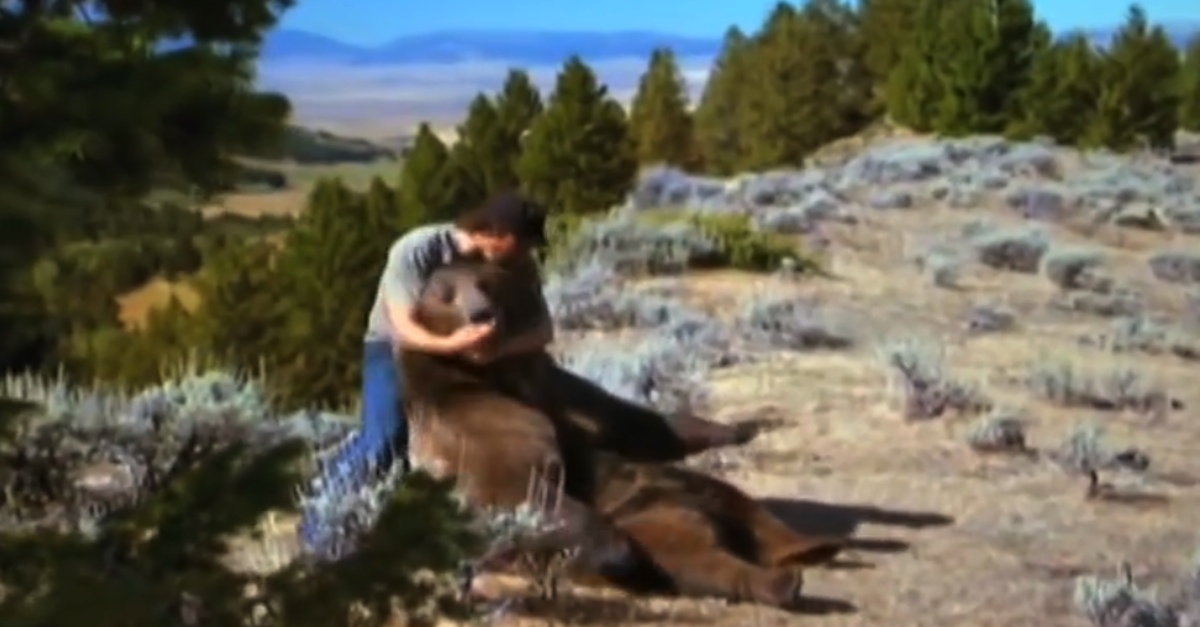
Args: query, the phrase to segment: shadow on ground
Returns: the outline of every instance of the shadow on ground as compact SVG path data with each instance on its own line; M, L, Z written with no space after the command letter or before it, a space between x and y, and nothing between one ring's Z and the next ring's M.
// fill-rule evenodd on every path
M893 510L872 506L829 503L798 499L767 498L761 500L762 504L796 531L808 535L821 535L847 538L847 549L879 553L895 553L907 551L911 545L906 541L888 538L861 538L855 537L863 523L916 530L932 527L942 527L954 524L955 519L942 513Z
M649 625L674 624L703 625L713 624L714 619L700 611L687 608L673 602L661 603L662 607L651 607L650 604L636 598L617 596L585 596L573 592L567 592L552 600L529 597L514 600L501 611L504 615L545 620L549 623L559 622L574 625L644 624Z
M709 625L716 624L716 617L693 605L698 599L672 598L659 598L653 604L644 599L620 596L585 596L575 591L565 592L552 601L536 597L523 597L505 605L499 613L511 616L540 619L574 625L591 625L636 624L655 625L668 624ZM844 600L825 597L804 597L791 614L817 616L855 613L859 609L853 604Z

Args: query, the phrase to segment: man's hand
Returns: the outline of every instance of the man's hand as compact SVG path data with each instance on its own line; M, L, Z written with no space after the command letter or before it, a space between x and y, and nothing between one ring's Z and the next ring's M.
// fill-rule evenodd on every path
M482 345L491 335L495 330L494 323L475 324L464 326L445 338L444 346L447 353L463 354L480 349Z

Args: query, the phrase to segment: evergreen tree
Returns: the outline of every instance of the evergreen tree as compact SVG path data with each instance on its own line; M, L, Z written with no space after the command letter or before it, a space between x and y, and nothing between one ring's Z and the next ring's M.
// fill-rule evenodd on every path
M222 363L246 372L254 372L271 366L274 349L284 331L282 324L284 312L294 304L281 284L275 265L276 247L262 240L237 240L226 244L219 252L208 257L195 285L199 304L193 315L199 338L196 345Z
M1087 135L1087 143L1122 150L1135 148L1141 143L1153 148L1172 148L1178 126L1180 106L1179 83L1181 67L1180 55L1161 26L1151 26L1141 6L1135 5L1130 8L1125 24L1118 32L1112 44L1103 56L1100 90L1094 120Z
M799 17L794 6L780 1L775 5L762 26L752 39L747 61L749 80L740 92L737 123L742 145L742 153L734 168L739 171L754 171L789 165L796 166L802 162L804 154L795 148L797 142L792 140L790 131L797 131L805 124L796 120L789 109L789 104L797 100L789 93L808 87L796 85L793 81L800 72L797 68L799 52L794 49L797 40Z
M854 46L857 36L849 11L831 0L808 3L801 13L785 2L776 6L755 43L752 60L753 79L739 111L746 136L746 153L740 169L757 170L801 165L808 154L834 138L857 130L869 95L864 81L853 85L850 77L863 75L854 71Z
M1003 97L993 91L992 79L995 73L989 65L989 49L996 45L990 4L981 0L965 0L944 5L938 20L943 27L933 64L939 87L939 93L933 127L938 133L953 136L967 135L993 127L996 121L985 108L985 100L990 97Z
M507 169L497 170L496 189L509 189L517 187L519 183L516 166L520 156L525 136L538 116L542 114L544 107L540 93L527 72L517 69L511 69L495 101L495 108L503 139L501 143L505 148L507 154L506 161Z
M1180 110L1180 126L1188 131L1200 132L1200 35L1196 35L1189 41L1181 69L1180 90L1181 105Z
M1086 34L1075 33L1048 47L1036 58L1023 99L1023 121L1013 130L1019 135L1028 136L1039 135L1051 137L1062 145L1077 145L1083 141L1094 116L1100 88L1100 58Z
M274 349L271 380L282 402L290 406L347 406L355 399L361 378L361 357L364 326L389 249L397 235L394 217L384 212L366 196L350 190L338 178L319 181L311 193L308 202L279 255L280 283L288 297L281 327L286 335Z
M749 65L750 41L737 27L732 27L726 32L721 49L708 75L694 114L696 139L705 170L713 174L725 176L734 174L738 163L743 160L744 144L739 120L744 117L738 110L744 101L744 89L749 85L751 69Z
M464 123L458 127L458 141L450 151L450 167L459 169L463 193L459 200L466 205L477 204L496 191L509 188L514 184L510 163L515 146L509 143L500 122L497 111L490 98L480 93L471 103Z
M0 195L0 365L2 371L46 366L63 333L32 284L32 266L54 247L115 215L114 205L135 201L151 189L207 194L224 188L240 169L232 157L237 152L271 145L281 138L290 106L282 95L254 92L252 77L256 45L291 1L220 0L202 5L127 3L87 3L62 6L25 0L5 3L0 12Z
M136 198L153 187L211 192L223 188L238 169L231 156L239 151L281 140L289 110L288 100L277 94L256 93L252 88L256 45L292 3L263 0L217 0L200 8L178 4L106 3L92 10L49 9L44 2L6 2L0 14L0 33L6 33L0 54L4 85L0 95L0 152L52 167L75 185ZM157 45L170 39L171 47Z
M635 143L637 159L640 164L666 164L686 168L695 167L697 159L692 118L689 109L688 87L672 51L666 48L657 48L652 52L647 70L640 79L637 92L632 100L629 117L631 135Z
M32 209L22 206L20 195L8 196L7 191L0 186L0 372L23 371L39 367L55 342L53 330L46 324L48 315L44 301L36 291L32 271L40 252L46 246L47 230Z
M863 61L877 90L875 97L882 105L888 80L900 60L909 39L913 36L921 0L860 0L859 5L859 14L861 22L861 36L863 47Z
M942 21L942 3L938 0L921 0L915 13L911 32L902 48L899 59L888 78L885 93L888 113L895 122L919 132L933 131L943 96L943 86L939 76L939 60L943 52L943 27L958 28L962 25L945 25Z
M943 29L934 63L935 71L941 85L934 127L938 132L948 135L965 135L979 133L999 133L1021 118L1020 96L1024 91L1035 55L1044 40L1044 29L1034 20L1033 9L1028 0L969 0L945 5L939 20Z
M1046 50L1053 38L1049 28L1044 22L1036 19L1034 8L1031 0L1001 0L994 5L994 25L993 36L987 57L995 69L989 91L996 96L993 102L981 102L981 107L986 113L989 119L988 131L1000 132L1022 120L1023 102L1032 69L1038 57Z
M874 79L870 69L865 62L866 50L862 18L850 6L837 0L813 0L805 4L801 15L807 27L827 37L823 54L835 59L836 78L827 92L835 98L830 101L837 121L827 129L826 142L858 132L882 113L882 109L874 94Z
M470 196L472 182L463 163L451 161L450 151L427 123L421 123L412 147L402 167L398 189L398 198L404 225L408 227L420 224L453 220L463 209L461 202L465 196Z
M632 187L637 170L637 164L625 114L620 104L609 95L607 87L600 83L592 70L576 55L567 60L558 75L555 88L545 111L532 125L518 164L518 173L526 192L552 210L572 214L604 210L622 202Z
M402 222L400 218L400 202L397 190L391 187L379 176L374 176L371 180L365 193L366 208L369 215L369 221L380 226L385 232L396 233L402 228Z

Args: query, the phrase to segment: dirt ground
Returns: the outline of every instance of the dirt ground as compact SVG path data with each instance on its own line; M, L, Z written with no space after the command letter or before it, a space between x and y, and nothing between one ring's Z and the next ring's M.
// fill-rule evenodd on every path
M755 625L1028 627L1088 625L1073 607L1074 578L1081 575L1112 575L1127 560L1140 586L1178 581L1200 540L1194 524L1200 516L1200 462L1187 460L1200 441L1193 415L1200 402L1200 388L1190 387L1198 364L1171 356L1113 355L1078 344L1081 334L1106 330L1109 319L1060 311L1048 305L1056 289L1045 277L969 268L956 289L939 288L906 259L913 245L907 233L953 232L981 216L1001 219L1001 211L926 209L875 213L859 225L835 227L829 248L832 277L785 281L722 272L684 279L697 301L742 304L767 292L813 298L854 330L860 345L847 351L782 355L766 364L722 370L713 380L720 418L768 407L787 419L787 426L738 450L722 452L723 476L771 503L798 528L853 536L846 565L813 571L805 577L812 612L794 616L766 608L684 600L634 600L582 591L561 601L554 611L511 612L497 619L499 625ZM983 456L970 449L965 438L978 417L953 417L913 423L901 416L901 392L875 353L879 341L908 336L939 341L955 377L977 383L996 404L1025 411L1030 447L1055 450L1079 424L1095 420L1115 447L1136 446L1152 458L1151 471L1135 489L1157 497L1141 506L1084 499L1087 481L1048 461L1016 456ZM1021 381L1033 364L1048 358L1080 359L1091 365L1125 364L1164 382L1185 407L1163 418L1058 408L1030 395ZM1156 313L1179 314L1184 290L1152 281L1144 264L1146 250L1200 243L1158 233L1092 234L1092 242L1105 242L1114 258L1112 273L1149 294ZM1001 303L1019 314L1015 330L970 338L963 330L967 311L976 304ZM1055 241L1083 241L1078 233L1059 228ZM1114 475L1103 478L1123 486L1130 480Z

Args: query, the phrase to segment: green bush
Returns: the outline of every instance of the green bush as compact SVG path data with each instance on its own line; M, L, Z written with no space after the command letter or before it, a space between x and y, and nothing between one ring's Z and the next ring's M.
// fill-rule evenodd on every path
M716 243L720 255L711 261L712 268L726 268L757 272L767 272L777 270L789 259L794 260L803 272L817 269L816 261L802 252L792 238L756 229L748 216L737 214L673 214L669 212L648 212L644 219L653 222L659 220L666 222L686 220Z
M807 253L790 237L756 229L748 216L734 214L720 215L702 214L684 211L649 210L632 216L632 225L637 232L603 228L606 221L613 226L628 218L622 216L582 217L575 215L556 215L547 221L548 247L543 256L544 262L552 265L571 260L585 250L596 251L603 256L608 248L628 248L633 242L587 243L584 239L635 237L645 241L645 256L661 253L651 239L668 239L679 232L681 226L696 240L710 242L713 249L698 250L694 242L679 244L686 249L686 267L693 269L733 269L754 272L768 272L777 270L790 261L798 272L814 272L820 269L820 261Z
M214 451L195 450L199 458L163 477L164 484L136 505L109 513L90 537L49 532L17 534L0 533L0 559L5 565L0 581L0 623L8 627L43 627L87 624L96 627L243 627L250 624L265 627L379 627L394 623L396 611L405 616L409 625L433 625L439 617L468 618L469 609L456 601L451 576L458 564L478 550L479 538L470 528L471 518L452 498L449 487L418 473L410 476L385 508L375 528L363 538L359 550L333 563L306 564L301 560L269 574L241 573L225 558L225 539L247 533L269 512L291 508L291 487L300 478L294 471L307 446L295 440L254 455L242 444L225 445Z

